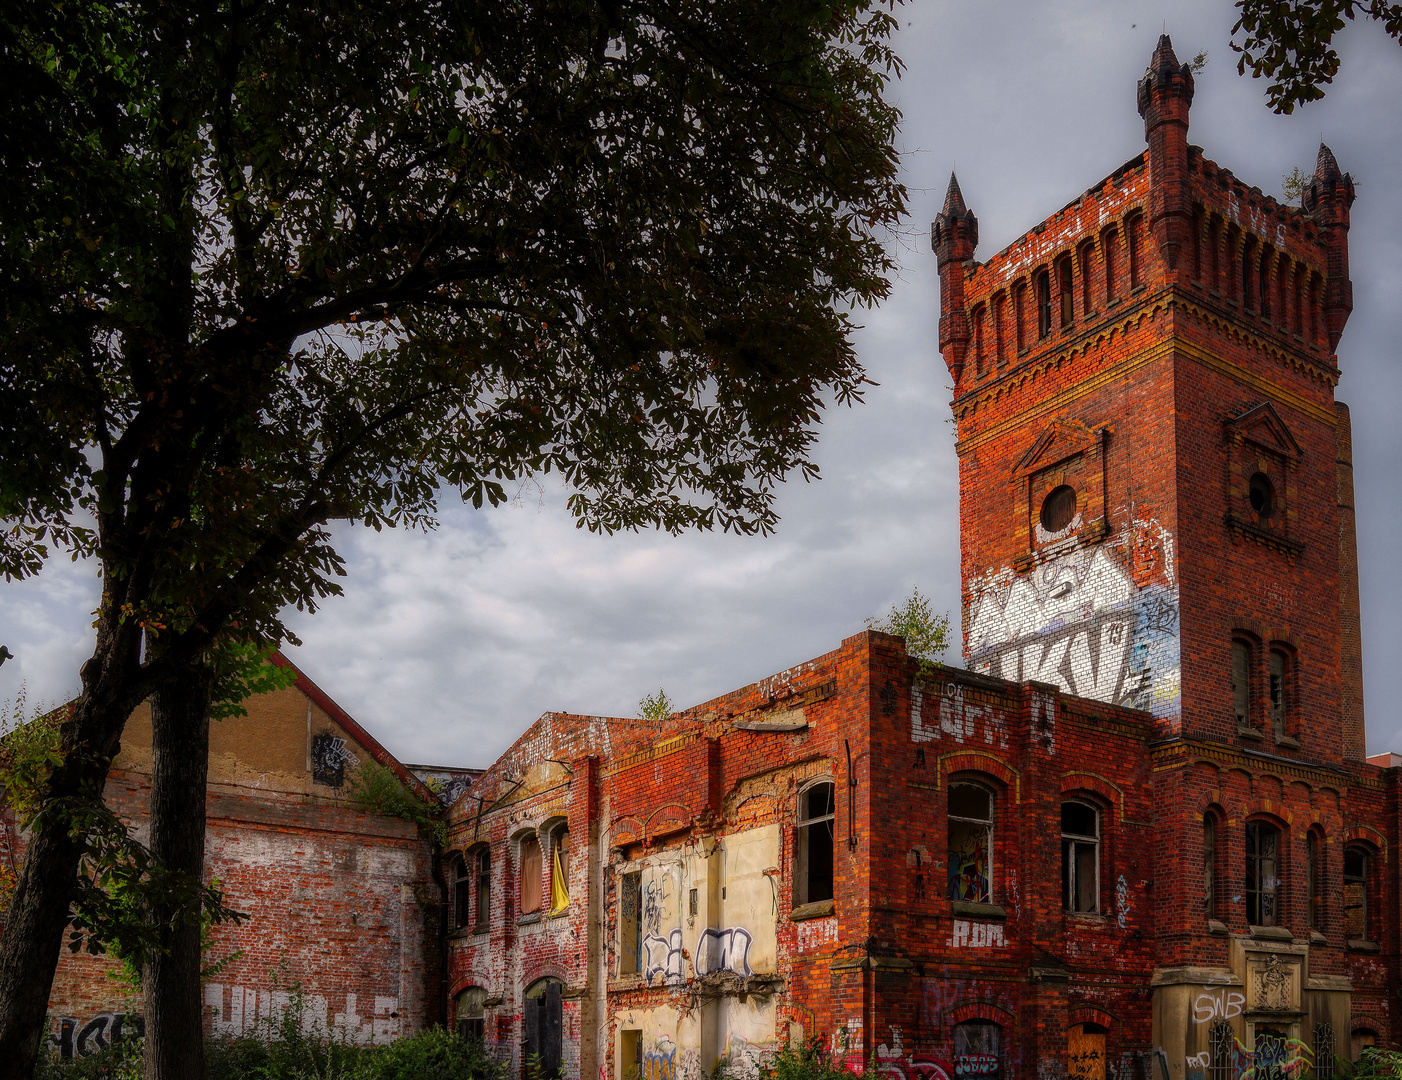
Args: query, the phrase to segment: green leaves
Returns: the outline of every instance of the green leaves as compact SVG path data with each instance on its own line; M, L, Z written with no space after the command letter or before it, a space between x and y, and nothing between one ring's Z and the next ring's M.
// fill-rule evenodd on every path
M1378 0L1236 0L1239 17L1233 28L1232 48L1240 54L1238 73L1272 79L1267 91L1268 104L1276 113L1291 114L1296 106L1324 97L1324 86L1331 83L1339 68L1339 57L1332 45L1333 36L1359 14L1382 23L1387 34L1402 41L1402 4Z
M949 646L950 619L948 614L936 615L927 597L914 588L910 596L894 605L887 615L879 619L868 619L866 624L868 629L890 634L904 638L908 655L919 662L922 671L929 673Z

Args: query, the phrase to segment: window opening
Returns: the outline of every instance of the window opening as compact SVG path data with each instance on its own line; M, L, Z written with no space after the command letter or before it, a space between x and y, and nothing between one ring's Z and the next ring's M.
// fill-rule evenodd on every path
M1069 256L1062 258L1058 264L1058 269L1060 300L1060 327L1065 328L1071 326L1074 319L1074 300L1072 262Z
M542 858L540 842L538 836L532 835L521 842L521 885L520 894L522 915L540 912L542 904Z
M1316 1080L1327 1080L1335 1075L1336 1040L1332 1025L1325 1021L1316 1024L1314 1030L1314 1056L1315 1066L1314 1071Z
M1346 934L1349 939L1369 939L1367 895L1368 874L1370 861L1368 851L1358 845L1345 848L1344 859L1344 887Z
M1092 278L1094 250L1092 244L1086 244L1080 251L1080 261L1082 304L1083 315L1090 316L1093 306L1093 297Z
M953 1061L955 1076L962 1080L997 1080L1001 1071L1001 1026L986 1020L968 1020L956 1025L954 1029Z
M1268 477L1263 472L1257 472L1249 479L1248 492L1250 505L1263 521L1270 518L1273 510L1273 487Z
M347 753L347 745L344 739L330 732L323 732L313 736L311 746L312 774L313 782L337 788L344 784Z
M551 900L549 915L558 915L567 910L570 902L568 887L569 875L570 842L568 827L562 827L552 835Z
M993 796L987 789L973 784L959 783L950 786L948 818L948 899L991 904L993 818Z
M641 875L638 871L622 875L620 883L619 900L619 974L637 974L642 971L641 958L642 934Z
M476 861L477 887L476 928L477 932L484 932L488 929L490 920L490 893L491 889L490 852L486 847L477 852Z
M538 1058L540 1080L553 1080L560 1076L562 1037L561 981L552 977L537 981L527 989L524 1002L525 1057L528 1062L532 1057Z
M643 1080L642 1030L621 1030L620 1035L619 1070L619 1080Z
M1290 269L1290 260L1282 254L1279 259L1276 268L1276 304L1275 321L1280 328L1288 330L1288 300Z
M1215 292L1221 293L1220 268L1220 256L1222 239L1220 225L1218 221L1214 219L1209 226L1209 251L1210 289Z
M1216 816L1210 813L1205 816L1203 824L1203 870L1204 892L1203 897L1205 918L1212 919L1216 917L1215 906L1216 882Z
M454 876L453 903L454 909L454 925L460 928L468 925L470 912L469 911L471 876L465 860L460 856L453 862Z
M1209 1080L1234 1080L1233 1060L1236 1040L1232 1025L1226 1020L1215 1021L1209 1030Z
M1360 1057L1363 1049L1372 1046L1376 1046L1378 1037L1376 1032L1370 1029L1362 1028L1354 1030L1351 1034L1351 1049L1350 1058L1355 1061Z
M485 1040L485 1004L487 993L486 988L474 987L463 990L456 998L455 1014L458 1033L461 1038L480 1043Z
M1273 260L1271 252L1267 249L1260 258L1259 271L1259 313L1264 318L1269 318L1271 311L1270 282L1270 273Z
M1099 1024L1087 1022L1070 1026L1068 1030L1068 1042L1067 1063L1069 1080L1106 1080L1106 1041L1107 1029Z
M1203 277L1203 236L1205 225L1204 215L1201 209L1194 211L1193 228L1193 278L1197 283L1202 283Z
M1105 293L1107 302L1113 302L1117 297L1117 288L1116 275L1118 256L1118 236L1113 228L1104 234L1103 245L1105 268Z
M1127 240L1129 271L1129 281L1131 290L1137 289L1143 284L1142 279L1141 255L1142 251L1142 215L1134 215L1127 224Z
M1308 306L1308 315L1309 319L1307 340L1310 344L1314 344L1318 338L1319 304L1319 277L1313 276L1310 283Z
M1075 490L1070 485L1060 485L1054 489L1044 498L1040 513L1040 520L1042 527L1046 532L1054 534L1059 533L1068 527L1074 519L1077 508L1077 498Z
M1273 730L1276 736L1283 736L1287 734L1288 703L1286 676L1286 656L1278 650L1272 650L1269 655L1269 690Z
M1035 281L1037 296L1038 328L1038 338L1045 338L1050 332L1052 326L1051 287L1049 271L1043 270L1036 275Z
M1236 721L1239 726L1250 726L1250 682L1251 648L1247 643L1238 640L1232 642L1231 655L1231 669L1233 704Z
M1006 296L1000 293L994 300L993 317L996 360L1001 364L1005 359L1004 332L1004 322L1006 315Z
M1279 830L1266 822L1248 822L1246 826L1246 894L1248 923L1260 926L1276 926L1279 920L1278 900L1279 888Z
M1293 1052L1289 1046L1290 1040L1288 1033L1272 1028L1258 1027L1255 1032L1253 1064L1255 1080L1286 1080L1294 1074Z
M1025 333L1026 319L1026 294L1027 290L1025 281L1019 281L1014 287L1013 299L1014 303L1015 338L1016 347L1020 354L1026 347Z
M981 377L985 371L984 327L985 317L985 308L981 306L973 313L973 338L976 374Z
M1294 321L1293 331L1296 336L1303 336L1304 331L1303 292L1303 267L1297 266L1294 275L1293 305Z
M1322 925L1322 915L1320 908L1323 895L1320 886L1320 875L1321 865L1319 855L1319 839L1317 833L1311 831L1306 834L1306 861L1307 925L1309 929L1320 929Z
M1254 305L1256 291L1253 276L1253 271L1255 259L1254 245L1249 239L1242 244L1241 257L1241 288L1242 304L1244 309L1251 309Z
M833 899L833 844L835 801L835 786L830 782L822 782L811 786L800 793L796 840L797 844L796 906Z
M1082 913L1098 912L1099 882L1098 878L1099 814L1095 808L1082 802L1070 801L1061 804L1061 821L1063 864L1062 868L1063 902L1066 911Z

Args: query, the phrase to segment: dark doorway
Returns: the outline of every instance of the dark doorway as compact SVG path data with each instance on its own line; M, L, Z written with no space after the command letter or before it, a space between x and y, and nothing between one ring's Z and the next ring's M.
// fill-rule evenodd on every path
M562 1043L562 1019L561 996L562 983L558 979L547 978L536 981L526 990L524 1006L525 1050L525 1076L530 1077L538 1076L542 1080L555 1080L560 1074ZM532 1071L533 1060L539 1069L537 1074Z

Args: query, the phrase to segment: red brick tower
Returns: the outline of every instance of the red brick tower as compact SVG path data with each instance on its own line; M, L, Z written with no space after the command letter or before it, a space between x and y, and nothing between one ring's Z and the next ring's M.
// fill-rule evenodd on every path
M1191 1057L1205 1032L1192 1024L1192 973L1211 968L1246 979L1261 940L1285 941L1319 993L1290 1023L1297 1038L1313 1023L1347 1026L1347 956L1360 932L1346 927L1344 846L1352 840L1383 851L1385 840L1345 828L1383 789L1363 760L1362 687L1348 418L1333 394L1340 374L1334 351L1352 307L1346 242L1354 185L1325 147L1299 209L1283 205L1204 157L1187 138L1194 79L1163 36L1137 89L1148 149L984 263L972 261L970 214L954 185L933 231L942 284L941 348L954 378L960 464L964 642L970 668L1007 679L1057 684L1064 692L1149 711L1158 737L1150 749L1157 807L1155 1040ZM1256 1020L1232 1020L1248 1048Z

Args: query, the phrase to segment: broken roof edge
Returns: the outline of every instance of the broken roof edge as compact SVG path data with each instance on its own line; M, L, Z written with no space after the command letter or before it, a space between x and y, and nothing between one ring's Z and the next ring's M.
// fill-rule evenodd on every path
M389 770L417 796L438 805L438 799L427 786L338 704L279 649L274 651L270 659L272 664L292 671L295 677L294 685L344 730L378 763Z

